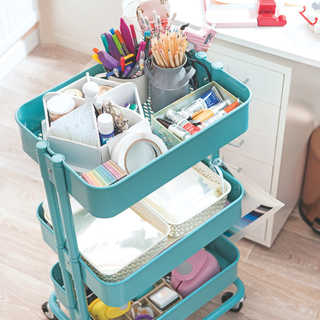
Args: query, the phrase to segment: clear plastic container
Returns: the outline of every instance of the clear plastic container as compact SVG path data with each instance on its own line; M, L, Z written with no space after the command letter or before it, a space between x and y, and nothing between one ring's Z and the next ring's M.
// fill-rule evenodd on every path
M168 223L170 227L170 236L177 238L182 236L195 228L221 210L225 205L228 193L231 191L231 185L226 181L221 179L216 173L200 162L163 186L142 200L142 203Z
M75 102L70 96L66 95L57 95L50 98L47 102L47 108L49 113L50 121L53 122L75 109L76 104Z

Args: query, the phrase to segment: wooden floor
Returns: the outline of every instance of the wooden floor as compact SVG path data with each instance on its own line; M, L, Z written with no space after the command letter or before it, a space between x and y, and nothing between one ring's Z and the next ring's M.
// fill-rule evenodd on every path
M49 45L40 45L4 79L0 83L0 260L0 320L26 320L45 319L40 307L49 297L53 289L49 275L51 267L58 259L42 240L39 224L35 215L36 208L45 196L38 166L22 150L18 127L15 121L15 112L19 106L46 90L92 65L90 56L57 46ZM271 320L297 320L320 319L320 237L314 234L301 218L295 209L270 250L247 240L241 240L237 245L241 252L238 273L246 288L246 299L243 310L239 314L228 313L220 318L224 320ZM201 320L219 304L220 294L187 319L192 320Z

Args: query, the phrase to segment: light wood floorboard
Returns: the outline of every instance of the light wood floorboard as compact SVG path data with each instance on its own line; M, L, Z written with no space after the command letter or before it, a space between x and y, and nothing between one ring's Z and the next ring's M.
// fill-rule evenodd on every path
M0 83L0 320L46 319L41 310L41 305L48 299L53 288L49 274L52 266L57 260L56 254L43 242L39 223L35 215L36 208L43 199L45 195L38 165L23 152L18 127L13 116L19 106L46 90L95 64L89 55L54 45L43 44L38 47L5 78ZM238 273L246 288L247 299L241 312L236 314L229 312L222 316L222 320L302 320L320 319L320 271L320 239L302 220L296 207L270 250L245 239L237 243L240 253L240 261L238 265ZM188 320L201 320L220 304L221 293L188 318Z

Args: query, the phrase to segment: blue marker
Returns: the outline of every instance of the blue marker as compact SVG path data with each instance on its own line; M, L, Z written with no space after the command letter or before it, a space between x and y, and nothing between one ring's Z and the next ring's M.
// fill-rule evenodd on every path
M110 32L112 35L115 35L114 29L112 28L111 27Z

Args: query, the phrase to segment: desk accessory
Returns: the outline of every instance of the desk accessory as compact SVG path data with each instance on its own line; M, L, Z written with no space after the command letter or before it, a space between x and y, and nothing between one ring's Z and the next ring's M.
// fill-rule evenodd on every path
M285 26L287 22L285 17L282 13L284 10L284 4L274 1L276 0L259 0L254 4L226 4L222 5L212 4L210 0L204 0L205 4L206 18L208 24L214 23L216 28L258 27L263 26Z

